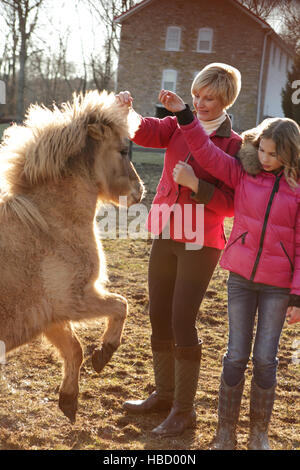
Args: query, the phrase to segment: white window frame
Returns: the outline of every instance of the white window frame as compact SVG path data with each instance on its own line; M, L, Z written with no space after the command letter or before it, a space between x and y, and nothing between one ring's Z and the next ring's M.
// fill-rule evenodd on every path
M177 71L173 69L164 69L162 75L162 84L161 88L163 89L167 89L171 91L176 92L177 80ZM173 82L174 84L173 88L167 87L165 85L166 82ZM166 79L166 75L168 74L173 75L174 80L170 80Z
M181 27L175 26L170 26L167 28L165 46L165 50L170 51L178 51L180 50L181 40ZM174 38L172 37L171 37L174 32L178 36Z
M206 53L210 53L212 52L213 34L213 29L211 28L200 28L198 32L197 45L197 52ZM201 34L203 34L203 33L207 34L208 32L209 40L208 38L209 44L209 48L207 49L201 49L200 46ZM205 40L207 40L206 38Z

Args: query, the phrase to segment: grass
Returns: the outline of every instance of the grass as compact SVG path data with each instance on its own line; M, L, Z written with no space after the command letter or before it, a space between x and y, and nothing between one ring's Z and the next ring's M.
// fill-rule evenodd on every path
M164 154L162 153L149 152L133 151L132 157L132 161L134 164L143 165L143 164L150 165L157 165L162 166L163 164Z
M198 421L196 429L174 439L152 437L150 431L164 419L165 414L154 414L147 416L130 416L123 411L122 404L126 399L145 397L154 390L150 342L151 330L148 315L147 271L151 239L118 239L102 241L106 253L111 290L127 297L129 304L129 315L125 326L122 344L101 374L95 373L87 361L81 369L79 409L76 423L72 426L57 408L58 388L61 378L61 367L55 353L39 339L11 354L6 365L0 366L0 449L23 450L70 450L74 449L89 450L179 450L183 449L198 450L208 449L216 428L219 380L228 332L226 311L227 307L226 288L227 273L217 267L201 307L197 322L199 335L203 340L203 356L199 384L195 403ZM278 356L279 360L277 399L270 428L270 438L273 449L284 450L300 449L299 426L299 392L300 372L295 360L295 346L300 338L300 324L284 327ZM161 173L161 156L141 154L133 155L136 167L145 182L148 191L145 202L149 208ZM252 368L250 363L246 375L246 383L238 432L238 449L246 449L249 423L249 389ZM78 328L79 333L85 352L94 344L98 345L104 326L100 323ZM232 220L226 220L226 232L230 232Z
M0 142L2 138L2 135L4 131L8 126L9 128L9 124L0 124Z

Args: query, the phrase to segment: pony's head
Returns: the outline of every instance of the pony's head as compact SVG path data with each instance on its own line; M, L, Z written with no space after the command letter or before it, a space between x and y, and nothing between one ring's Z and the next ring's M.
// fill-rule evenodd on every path
M28 193L32 187L55 182L71 175L88 178L90 182L97 188L99 198L104 201L119 202L119 196L127 196L129 205L139 201L143 195L144 187L128 157L127 148L127 140L131 132L131 127L135 126L133 114L124 107L120 107L116 102L113 93L90 91L85 94L73 95L73 101L65 103L59 108L54 106L52 111L44 106L32 105L29 109L23 126L13 125L4 132L4 140L0 150L0 172L2 189L13 195L18 194Z

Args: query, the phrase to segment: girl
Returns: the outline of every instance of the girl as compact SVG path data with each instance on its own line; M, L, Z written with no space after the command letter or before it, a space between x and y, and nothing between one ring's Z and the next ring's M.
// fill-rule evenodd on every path
M164 90L160 94L160 99L166 108L176 113L181 130L192 153L206 170L235 190L234 204L235 214L233 229L220 263L222 267L229 270L228 290L229 338L227 351L224 357L219 396L219 420L214 449L233 449L236 444L236 429L244 383L244 374L251 351L255 314L258 309L258 320L253 351L253 374L250 396L250 428L249 449L270 449L267 432L275 397L278 345L287 310L292 322L299 318L300 306L300 200L299 175L300 137L299 127L293 120L277 118L264 120L257 128L245 132L239 160L231 157L215 146L207 137L200 124L178 96ZM191 186L195 189L197 185L196 178L184 162L178 162L173 173L175 181L182 184L188 180L193 182Z
M148 228L156 237L153 242L149 262L149 308L152 331L151 342L156 390L146 400L125 401L124 407L127 411L139 413L167 410L171 412L166 420L152 431L157 436L172 436L180 434L187 428L195 425L196 417L193 404L197 388L201 354L201 342L198 338L195 323L199 307L225 243L223 224L224 216L233 216L233 192L225 185L202 169L199 160L190 156L188 147L178 126L175 115L161 120L156 118L143 118L139 115L140 125L133 139L134 142L145 147L166 148L163 171L148 219ZM231 155L235 155L239 151L241 139L231 128L230 120L225 110L233 104L240 91L240 73L234 68L224 64L210 64L197 75L192 85L193 102L198 120L202 123L211 141ZM199 180L196 194L192 194L189 190L175 183L172 176L173 170L178 161L187 158ZM129 92L122 92L116 97L121 105L131 106L132 98ZM204 205L204 223L198 221L197 212L198 207L195 198ZM187 204L191 210L188 217L184 217ZM193 238L187 235L187 228L190 232L193 227Z

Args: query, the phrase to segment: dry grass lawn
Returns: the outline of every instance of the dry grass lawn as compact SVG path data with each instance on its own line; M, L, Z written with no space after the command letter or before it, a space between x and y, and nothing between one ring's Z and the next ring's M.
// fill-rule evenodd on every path
M225 351L227 338L226 289L227 273L218 267L214 275L199 313L198 324L199 337L203 339L203 359L196 401L198 420L197 428L176 439L164 439L152 437L149 431L160 423L166 415L132 416L125 413L121 407L124 400L135 397L146 397L153 389L153 376L150 345L150 327L148 315L147 268L151 240L116 239L103 241L107 258L111 290L127 297L130 309L121 346L100 376L93 371L88 361L83 365L81 372L79 408L75 425L71 425L57 407L58 389L61 377L61 365L54 352L40 339L10 354L6 365L0 365L0 449L12 449L65 450L76 449L135 450L208 449L216 428L218 391L222 357ZM298 352L298 365L295 360L297 353L296 346L300 341L300 325L284 326L279 353L279 361L277 399L270 428L270 438L273 449L300 450L299 415L300 352ZM148 193L145 201L149 208L161 170L161 165L150 163L152 155L144 155L137 165L137 169L145 181ZM246 449L248 428L249 390L251 375L251 363L246 373L246 385L238 431L239 449ZM100 323L80 328L78 332L87 354L93 345L98 345L103 327ZM229 219L226 226L229 232L231 223Z

